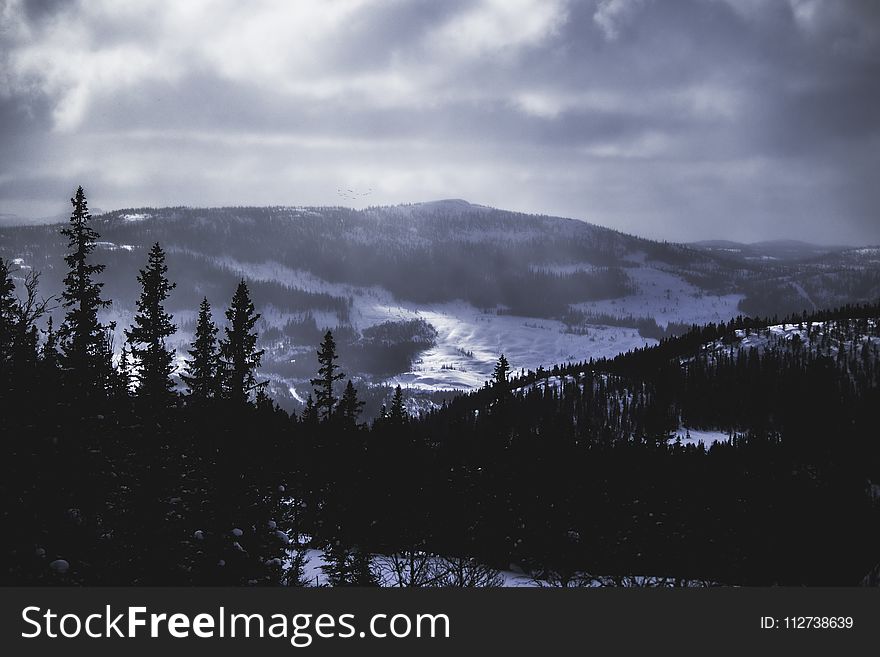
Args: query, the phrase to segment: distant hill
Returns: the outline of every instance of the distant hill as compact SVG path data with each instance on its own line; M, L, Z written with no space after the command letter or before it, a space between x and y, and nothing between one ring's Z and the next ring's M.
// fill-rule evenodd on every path
M721 255L726 255L733 258L740 258L746 261L760 260L765 261L802 261L831 254L843 252L852 248L847 246L823 246L795 240L775 240L750 243L742 243L724 240L709 240L690 243L691 247Z
M174 342L180 356L191 338L198 302L207 295L219 321L239 277L247 279L263 318L260 328L266 354L263 370L274 396L287 406L302 402L315 367L314 350L324 328L336 330L344 371L367 382L397 384L425 391L479 387L489 376L498 353L505 352L514 368L532 369L547 363L606 356L647 344L696 324L725 321L739 314L773 316L880 298L880 250L818 247L797 242L770 242L748 245L716 241L687 245L652 241L573 219L510 212L453 199L360 210L336 207L131 208L95 216L94 226L102 237L95 257L106 264L105 293L114 302L108 317L117 321L117 348L131 316L137 290L136 275L152 242L160 241L168 253L169 277L178 284L168 303L180 329ZM41 272L43 293L54 294L62 288L64 242L57 225L0 227L0 256Z

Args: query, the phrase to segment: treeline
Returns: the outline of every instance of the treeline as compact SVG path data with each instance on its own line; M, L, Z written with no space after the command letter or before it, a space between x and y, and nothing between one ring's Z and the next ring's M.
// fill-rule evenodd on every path
M68 228L62 326L39 328L52 301L39 299L36 275L29 275L16 292L8 263L2 262L0 300L2 474L3 582L22 584L304 584L306 550L319 548L325 557L324 578L333 585L499 585L499 571L514 565L544 584L568 586L620 581L673 584L855 584L877 562L879 511L866 491L880 476L874 430L879 419L876 353L861 338L876 335L877 307L860 307L799 319L814 350L779 345L750 354L722 349L739 331L760 331L763 327L746 319L702 328L612 360L574 364L514 376L502 355L488 385L420 418L409 417L400 387L372 425L360 422L363 399L339 369L336 337L328 331L321 337L312 391L299 417L279 410L255 374L262 358L256 309L243 280L235 288L221 327L216 324L207 298L200 305L195 337L186 355L175 354L165 344L174 328L164 303L173 288L160 244L154 245L140 274L137 313L121 350L114 350L99 311L106 306L85 197L79 189ZM706 449L670 439L682 423L737 426L731 441ZM378 328L370 337L379 342L407 327L413 339L431 339L427 326ZM715 342L722 346L701 354L701 345Z
M75 195L70 223L62 232L68 238L67 273L60 298L39 299L37 274L30 274L17 291L11 266L0 259L0 316L2 429L2 524L8 531L4 545L3 582L22 584L175 584L304 585L303 564L309 547L324 551L324 578L332 585L373 584L474 586L498 583L498 573L466 554L427 554L421 541L408 553L383 547L396 545L393 535L417 536L419 510L405 501L418 499L421 470L431 470L403 430L409 418L399 386L373 427L384 440L368 440L368 429L358 421L363 404L351 380L337 396L341 378L333 333L325 332L318 354L319 369L304 412L299 418L284 413L268 397L256 374L262 358L256 327L259 320L246 283L239 281L225 315L225 327L216 326L208 299L201 301L192 345L182 360L165 343L176 330L164 305L173 288L161 246L156 242L137 278L141 290L134 319L121 350L113 350L113 326L100 323L101 311L109 306L99 279L105 268L94 258L99 236L93 227L82 188ZM413 342L435 339L430 325L417 321L405 326L382 325L366 335L371 341L395 341L403 330ZM38 323L56 301L64 308L64 322L56 330L50 320L41 337ZM373 554L383 552L386 568L377 568ZM398 470L401 457L411 469L405 478ZM179 374L185 389L178 390L172 375Z
M801 327L804 337L770 338L765 324L741 318L722 326L709 326L614 359L585 362L530 372L456 400L421 423L448 459L451 473L461 468L489 486L471 486L470 510L484 532L495 522L495 548L532 570L582 581L583 573L649 573L739 584L856 584L876 561L880 539L876 484L880 479L880 446L876 434L880 413L880 306L849 307L796 319L788 328ZM688 428L713 430L730 438L712 446L688 445L675 438ZM750 349L734 343L737 330L766 344Z
M635 328L643 338L660 340L687 332L693 326L679 322L669 322L662 328L653 317L627 315L623 316L604 313L589 312L574 308L570 308L560 319L567 325L569 332L584 335L588 334L589 330L588 325L616 326L626 328Z

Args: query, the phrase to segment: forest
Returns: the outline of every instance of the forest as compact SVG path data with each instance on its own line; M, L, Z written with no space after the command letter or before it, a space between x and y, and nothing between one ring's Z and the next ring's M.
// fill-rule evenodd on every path
M175 284L158 241L137 276L141 296L124 344L117 350L100 312L111 303L99 279L105 268L94 252L99 238L80 187L67 228L63 288L58 297L41 297L38 273L31 271L15 285L13 266L0 259L0 376L3 552L2 583L28 585L310 585L303 571L308 550L322 550L326 580L332 586L497 586L502 572L514 569L544 586L649 585L857 585L880 559L880 455L875 428L880 424L880 304L856 305L775 319L737 318L728 323L698 326L656 345L617 356L515 374L503 354L486 386L418 417L409 417L400 387L373 422L362 421L363 395L338 367L339 348L332 331L314 331L318 366L305 409L299 415L283 410L269 397L258 373L262 354L252 291L243 279L229 286L223 324L209 298L199 299L195 336L180 369L165 341L177 330L164 304ZM707 446L674 438L681 427L725 430L730 439ZM404 326L413 343L431 342L430 327ZM379 326L367 337L380 345L401 327ZM45 321L53 302L66 313L59 327Z

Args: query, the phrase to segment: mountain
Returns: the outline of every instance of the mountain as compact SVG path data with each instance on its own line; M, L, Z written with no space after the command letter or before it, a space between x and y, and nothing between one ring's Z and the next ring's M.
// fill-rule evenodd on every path
M226 392L212 398L149 394L145 386L133 391L105 360L90 366L37 347L37 326L7 292L0 391L3 476L0 515L7 532L2 560L4 581L17 584L92 585L305 585L304 558L320 549L326 577L332 585L374 584L378 572L433 572L406 585L484 586L500 584L498 571L509 568L546 585L853 585L875 571L880 540L880 449L880 303L854 305L771 320L741 317L707 324L609 358L595 358L509 375L502 359L492 382L413 418L399 408L370 422L359 421L358 396L350 387L329 418L306 412L292 416L260 394L252 403ZM392 293L349 285L351 299L290 288L279 291L254 278L272 314L288 296L300 304L324 303L351 321L336 328L349 353L363 359L430 352L442 332L427 318L355 324L355 311ZM213 278L197 280L187 244L178 243L177 279L188 294L199 294L225 270L204 268ZM100 253L117 259L105 280L118 285L120 269L142 250L131 242L108 241ZM267 324L262 338L275 359L287 349L310 349L306 335L284 342L286 334ZM138 216L118 225L160 228L150 217ZM22 250L17 265L25 269L34 251ZM639 294L634 275L622 298ZM344 239L327 247L348 256ZM249 238L234 219L234 239ZM552 287L555 277L537 279Z
M682 331L693 324L725 321L739 314L771 316L880 298L880 250L814 247L791 242L738 245L717 242L688 245L651 241L577 220L510 212L453 199L360 210L336 207L133 208L104 213L93 219L101 240L96 258L107 265L104 294L115 302L107 317L117 322L116 346L132 317L137 290L136 275L152 242L160 241L168 253L169 277L178 284L168 302L180 329L174 339L180 361L192 336L198 302L207 295L219 321L239 278L247 278L262 318L259 328L266 353L262 371L275 398L289 407L303 402L316 367L315 349L325 328L332 328L340 345L341 365L350 376L371 383L398 384L426 392L480 387L490 376L495 360L503 351L515 369L613 355ZM41 271L44 295L60 292L65 244L57 225L0 228L0 254L20 267ZM370 401L374 411L382 399Z

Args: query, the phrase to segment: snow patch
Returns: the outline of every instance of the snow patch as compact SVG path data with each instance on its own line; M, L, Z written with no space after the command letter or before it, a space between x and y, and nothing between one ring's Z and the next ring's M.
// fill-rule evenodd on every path
M129 213L120 215L120 218L124 221L130 223L140 222L152 217L152 215L148 213Z
M673 441L680 440L682 445L704 445L707 449L716 443L726 443L730 438L730 432L718 430L691 429L686 427L680 427L673 436Z

